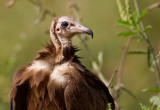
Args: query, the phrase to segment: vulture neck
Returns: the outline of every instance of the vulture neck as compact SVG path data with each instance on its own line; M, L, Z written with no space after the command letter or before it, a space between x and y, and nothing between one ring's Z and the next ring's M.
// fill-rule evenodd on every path
M73 46L72 45L71 39L69 38L68 38L61 36L57 35L54 31L50 31L50 34L51 40L55 48L55 51L56 55L62 54L63 53L63 49L69 47Z
M63 48L66 48L72 46L72 43L70 38L67 38L62 36L58 36L58 38Z
M77 53L78 49L73 46L72 45L71 39L66 38L66 37L59 36L56 34L51 34L51 40L54 46L55 50L55 58L56 58L55 62L58 63L58 62L60 63L64 63L62 62L68 61L72 59L74 56L76 51Z

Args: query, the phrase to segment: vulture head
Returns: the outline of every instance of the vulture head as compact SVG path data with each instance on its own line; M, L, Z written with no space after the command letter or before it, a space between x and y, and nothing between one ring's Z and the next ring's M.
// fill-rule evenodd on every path
M72 19L66 16L62 16L54 18L51 24L50 31L51 39L56 36L61 42L61 43L66 41L70 41L73 36L77 34L87 34L91 35L92 39L93 38L93 34L92 30L78 23Z

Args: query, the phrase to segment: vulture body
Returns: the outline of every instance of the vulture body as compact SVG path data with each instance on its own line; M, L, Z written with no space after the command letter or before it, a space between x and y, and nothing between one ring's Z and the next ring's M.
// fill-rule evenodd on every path
M65 16L60 16L62 17L57 17L52 21L50 29L50 33L51 41L49 44L45 45L43 50L39 51L37 57L31 62L19 69L14 75L11 89L10 100L10 110L106 110L108 102L110 103L113 110L115 109L114 101L108 90L108 89L102 81L84 66L83 66L79 60L79 57L74 54L79 50L73 46L72 47L71 38L76 34L86 33L94 36L91 30L77 23L70 18Z

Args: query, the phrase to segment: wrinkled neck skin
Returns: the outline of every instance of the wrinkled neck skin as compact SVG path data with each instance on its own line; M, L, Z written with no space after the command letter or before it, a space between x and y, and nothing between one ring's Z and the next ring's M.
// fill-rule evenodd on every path
M71 38L69 36L68 38L63 36L57 35L54 30L52 30L51 28L50 33L51 40L54 45L56 50L55 49L56 53L55 51L56 55L57 55L63 52L63 48L67 47L72 46Z
M72 46L72 43L71 38L67 38L62 36L57 36L62 46L62 49L65 48Z
M64 48L66 48L72 46L72 44L71 39L69 39L65 37L60 36L56 34L51 34L51 40L53 44L55 47L55 63L61 62L62 61L64 57L63 52Z

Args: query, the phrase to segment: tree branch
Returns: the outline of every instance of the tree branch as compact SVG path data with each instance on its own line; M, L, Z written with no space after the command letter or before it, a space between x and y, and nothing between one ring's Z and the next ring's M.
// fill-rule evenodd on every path
M139 33L144 39L148 45L151 51L151 53L153 56L153 60L155 64L155 66L157 73L156 71L158 78L158 85L160 89L160 69L156 60L156 56L155 56L153 47L150 40L148 36L144 31L144 25L142 21L140 21L140 26L143 32L138 31L140 32ZM138 5L137 0L134 0L135 7L137 12L138 16L140 16L140 13Z
M160 2L153 4L147 7L148 12L149 11L155 8L160 8Z
M118 102L119 96L120 98L121 85L122 79L122 75L125 63L127 54L133 38L132 36L130 37L129 37L125 46L124 49L122 57L118 71L117 83L116 88L116 92L115 101L117 105L117 106L116 110L120 110L120 106Z

